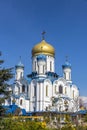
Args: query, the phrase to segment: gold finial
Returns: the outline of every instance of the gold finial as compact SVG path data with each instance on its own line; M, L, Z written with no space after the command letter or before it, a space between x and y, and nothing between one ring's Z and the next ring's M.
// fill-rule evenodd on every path
M42 40L46 39L44 37L44 36L46 32L44 30L42 33Z

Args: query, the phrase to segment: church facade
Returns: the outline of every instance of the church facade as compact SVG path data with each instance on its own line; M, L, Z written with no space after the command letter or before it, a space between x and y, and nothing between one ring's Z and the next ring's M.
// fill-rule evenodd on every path
M12 93L10 101L10 104L14 103L13 102L21 108L25 109L28 112L33 112L52 111L73 112L77 111L78 108L79 110L79 104L78 100L79 94L79 90L76 85L72 83L71 70L72 70L71 65L67 60L63 66L62 64L63 75L62 77L58 75L55 71L55 49L48 43L44 40L42 40L42 41L34 46L32 50L32 73L28 75L28 79L27 81L24 77L24 66L21 62L17 65L15 67L15 71L16 71L14 84L11 87Z

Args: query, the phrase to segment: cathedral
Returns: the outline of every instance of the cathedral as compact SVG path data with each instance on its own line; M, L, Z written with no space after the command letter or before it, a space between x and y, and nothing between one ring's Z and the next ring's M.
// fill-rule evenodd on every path
M31 51L32 57L32 73L27 75L28 79L24 78L24 66L21 61L15 66L15 79L13 84L10 89L12 91L11 98L9 102L7 100L6 104L13 104L15 101L15 104L19 106L21 109L25 109L27 113L28 112L39 112L50 111L73 112L77 111L78 108L79 110L79 104L78 100L79 94L79 90L75 84L73 84L71 74L72 69L71 64L66 59L65 64L62 65L63 75L62 77L58 75L55 71L55 50L53 46L48 43L43 39L40 43L36 44L32 49L32 53Z

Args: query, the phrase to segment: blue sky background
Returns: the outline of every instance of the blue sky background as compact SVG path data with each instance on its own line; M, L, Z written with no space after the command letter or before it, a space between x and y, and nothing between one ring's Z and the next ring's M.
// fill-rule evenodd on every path
M22 62L25 66L25 76L30 73L31 73L32 69L31 62L32 64L31 57L31 51L34 45L40 42L42 38L41 33L44 29L46 31L45 38L46 41L54 46L56 54L55 59L55 64L56 72L60 75L62 75L62 70L61 65L65 63L65 58L67 54L69 58L68 58L72 66L72 77L73 83L74 83L79 87L81 96L87 96L87 0L0 0L0 51L2 51L2 57L5 61L4 66L7 67L13 67L19 62L19 58L21 55L22 59Z

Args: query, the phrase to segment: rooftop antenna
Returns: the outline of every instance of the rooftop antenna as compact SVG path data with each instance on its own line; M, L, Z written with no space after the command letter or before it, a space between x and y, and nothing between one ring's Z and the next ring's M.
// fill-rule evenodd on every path
M40 34L42 34L42 40L46 39L45 38L44 36L46 32L44 31Z

